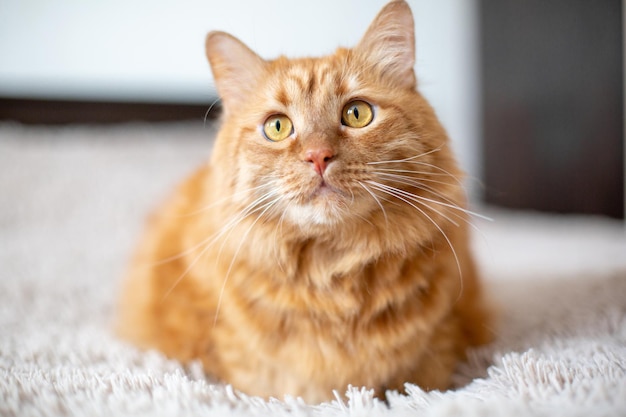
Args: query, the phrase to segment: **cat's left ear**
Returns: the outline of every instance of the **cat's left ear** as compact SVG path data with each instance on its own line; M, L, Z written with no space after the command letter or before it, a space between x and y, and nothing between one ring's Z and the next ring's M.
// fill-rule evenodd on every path
M407 3L402 0L394 0L387 4L378 14L354 50L359 55L365 59L371 66L379 71L384 77L388 77L399 86L414 89L416 85L416 79L414 70L415 60L415 45L414 22L411 10Z
M206 40L206 54L211 66L217 89L224 105L224 109L226 113L239 107L248 97L264 71L265 61L240 41L227 33L214 31L208 34Z

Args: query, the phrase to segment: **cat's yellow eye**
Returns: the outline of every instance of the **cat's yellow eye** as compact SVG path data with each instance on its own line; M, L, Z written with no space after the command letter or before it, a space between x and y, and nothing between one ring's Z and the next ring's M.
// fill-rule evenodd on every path
M355 128L361 128L370 124L374 117L372 106L367 102L359 100L354 100L345 105L342 111L342 124Z
M287 116L283 115L273 115L268 118L265 122L263 128L264 134L268 140L276 142L281 141L289 137L293 132L293 126L291 120Z

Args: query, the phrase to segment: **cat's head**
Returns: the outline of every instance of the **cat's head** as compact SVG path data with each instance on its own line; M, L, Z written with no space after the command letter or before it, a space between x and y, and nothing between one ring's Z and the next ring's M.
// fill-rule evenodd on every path
M410 9L404 1L392 1L382 9L354 49L339 49L332 55L316 58L264 60L235 38L223 32L212 32L207 36L206 49L224 109L224 123L216 141L212 162L227 192L257 214L305 227L334 227L338 224L353 221L375 223L391 216L405 216L408 211L413 216L436 215L425 198L454 204L458 172L447 143L446 135L428 104L416 90L414 24Z

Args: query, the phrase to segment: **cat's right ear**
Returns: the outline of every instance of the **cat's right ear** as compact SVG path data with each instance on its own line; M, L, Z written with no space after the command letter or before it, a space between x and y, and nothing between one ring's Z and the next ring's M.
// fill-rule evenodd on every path
M248 98L252 88L256 84L264 69L265 61L235 37L223 32L213 31L208 34L205 43L207 57L211 66L217 90L222 100L226 113L237 108Z
M375 18L358 44L355 48L356 52L371 64L371 68L377 69L379 73L392 80L398 85L412 89L416 87L416 79L414 70L415 58L415 45L414 22L410 6L403 0L396 0L388 2Z

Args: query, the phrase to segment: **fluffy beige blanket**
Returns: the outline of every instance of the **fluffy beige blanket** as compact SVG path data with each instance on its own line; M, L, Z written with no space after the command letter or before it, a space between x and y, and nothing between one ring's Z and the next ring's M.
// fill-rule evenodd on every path
M75 416L342 416L625 416L626 412L626 236L622 223L600 218L555 216L487 210L494 222L477 221L476 250L491 295L501 314L495 328L497 339L493 345L470 353L470 360L455 374L458 390L428 393L408 384L408 394L390 393L388 404L374 400L367 388L353 387L337 393L337 400L326 404L306 404L292 397L266 401L246 396L204 377L200 365L183 366L154 352L141 352L117 339L110 329L121 277L145 217L178 180L208 158L214 128L204 128L199 124L47 128L0 124L0 416L70 415Z

